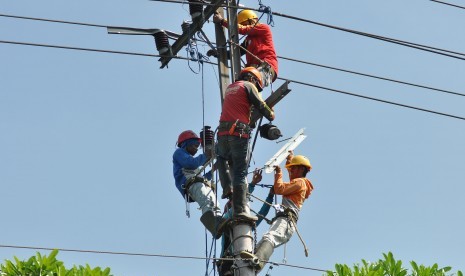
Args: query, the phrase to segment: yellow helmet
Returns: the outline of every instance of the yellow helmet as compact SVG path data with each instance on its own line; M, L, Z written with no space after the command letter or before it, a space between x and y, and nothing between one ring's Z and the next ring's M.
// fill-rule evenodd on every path
M309 171L310 169L311 171L312 167L308 158L302 155L297 155L292 158L290 163L285 166L287 168L291 167L292 166L301 165L307 167Z
M256 13L251 10L243 10L239 12L237 16L237 22L240 24L250 19L258 19Z

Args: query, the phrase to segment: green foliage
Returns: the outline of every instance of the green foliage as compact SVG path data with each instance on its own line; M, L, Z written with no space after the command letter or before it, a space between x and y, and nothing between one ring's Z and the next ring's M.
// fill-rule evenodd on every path
M4 264L0 264L0 276L66 276L111 276L109 267L103 270L100 267L92 268L87 264L84 266L74 267L70 269L66 269L62 262L56 259L59 250L53 250L48 257L37 252L36 255L31 257L26 261L22 261L15 257L13 262L7 259Z
M370 263L362 259L362 264L355 264L352 268L344 264L335 264L335 271L327 271L325 275L328 276L407 276L455 276L453 275L462 276L464 275L460 270L456 274L452 273L446 274L453 268L449 267L438 268L440 267L436 264L432 265L430 268L422 265L418 265L413 261L410 262L412 268L410 273L406 268L402 268L402 261L398 260L398 261L395 260L393 255L390 251L388 254L383 254L384 259L381 259L374 263Z

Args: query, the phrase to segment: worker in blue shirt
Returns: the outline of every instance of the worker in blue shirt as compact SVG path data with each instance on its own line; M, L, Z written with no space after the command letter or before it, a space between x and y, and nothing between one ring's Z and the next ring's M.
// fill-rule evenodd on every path
M221 228L225 220L222 217L221 210L210 181L211 179L211 171L202 176L195 171L212 159L212 150L206 150L206 152L195 157L202 140L191 130L186 130L179 135L177 143L178 147L173 154L173 172L176 187L186 201L187 202L197 202L202 212L200 219L207 230L217 239L221 236Z

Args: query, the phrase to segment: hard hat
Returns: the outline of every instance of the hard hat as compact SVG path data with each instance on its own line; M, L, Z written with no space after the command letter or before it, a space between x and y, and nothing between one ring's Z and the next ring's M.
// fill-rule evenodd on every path
M263 89L263 82L261 73L254 67L246 67L240 72L239 77L239 79L243 80L246 75L249 74L250 74L256 78L258 82L257 82L259 86L259 91L262 91Z
M291 166L295 166L300 165L304 166L308 168L309 171L310 169L311 171L312 167L308 158L302 155L297 155L292 158L290 163L285 166L286 168L290 168Z
M251 10L243 10L239 12L237 16L237 22L240 24L245 21L249 20L250 19L258 19L256 13Z
M177 142L177 146L180 147L180 144L187 140L192 139L198 139L199 143L201 140L197 135L196 133L191 130L185 130L187 131L183 131L179 136Z

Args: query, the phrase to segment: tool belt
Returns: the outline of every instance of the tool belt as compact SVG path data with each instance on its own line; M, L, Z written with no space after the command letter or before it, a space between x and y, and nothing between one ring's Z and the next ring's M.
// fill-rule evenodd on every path
M239 122L237 122L234 130L233 135L242 137L247 138L249 138L252 128L247 124ZM219 136L228 135L230 130L233 126L235 122L220 122L218 128L218 134Z
M278 212L275 217L274 219L273 217L273 223L277 218L281 217L284 217L291 220L295 223L297 223L298 219L298 217L296 213L289 208L286 208L285 211L281 212Z

